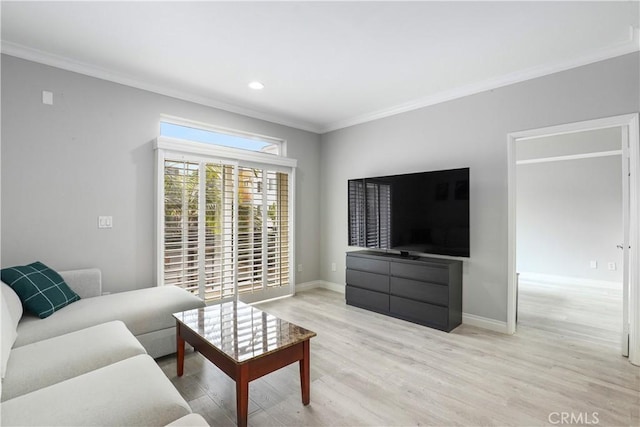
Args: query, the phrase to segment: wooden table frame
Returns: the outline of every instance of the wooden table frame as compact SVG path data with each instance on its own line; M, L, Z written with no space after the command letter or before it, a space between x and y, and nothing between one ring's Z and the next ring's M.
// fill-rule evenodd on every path
M279 349L271 353L241 362L236 362L212 345L204 338L189 328L183 325L180 321L176 321L177 353L177 374L180 378L184 372L185 341L189 344L236 382L237 416L237 427L246 427L248 418L248 396L249 382L275 371L297 361L299 362L302 398L302 402L306 407L310 402L310 343L309 338L291 346Z

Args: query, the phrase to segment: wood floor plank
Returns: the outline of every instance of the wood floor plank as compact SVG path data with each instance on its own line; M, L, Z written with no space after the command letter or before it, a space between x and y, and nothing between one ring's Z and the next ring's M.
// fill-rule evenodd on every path
M301 402L298 366L294 364L250 383L250 406L249 425L254 426L389 426L409 425L458 426L495 425L550 425L549 416L552 412L598 413L600 426L637 426L640 418L640 370L618 354L617 342L609 336L615 334L616 322L608 318L596 324L579 312L585 306L572 300L566 304L578 313L551 311L550 317L569 326L566 330L542 316L544 320L536 323L543 307L548 307L549 298L557 298L558 290L533 289L529 294L525 286L521 291L521 321L517 335L510 336L463 325L448 334L444 332L348 306L344 302L344 295L322 289L315 289L299 293L293 297L260 304L261 309L318 333L311 341L311 405L303 406ZM179 379L175 374L175 357L169 356L159 360L160 366L189 403L213 425L226 425L235 422L235 386L230 379L198 354L191 352L185 358L185 376ZM602 290L593 289L594 298L602 297ZM613 310L616 302L611 302L604 310ZM590 321L595 331L588 336Z

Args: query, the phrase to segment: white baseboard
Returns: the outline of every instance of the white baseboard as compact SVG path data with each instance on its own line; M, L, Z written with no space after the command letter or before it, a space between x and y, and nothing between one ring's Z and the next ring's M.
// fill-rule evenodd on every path
M316 288L321 287L322 283L322 281L318 280L314 281L311 281L307 282L299 283L295 285L295 292L304 291Z
M609 289L615 289L619 290L622 286L621 282L597 280L573 277L565 276L551 275L538 273L524 272L519 272L519 283L526 282L534 282L548 284L573 285L584 287L601 287Z
M505 334L507 334L507 323L505 322L479 316L467 313L463 313L462 318L463 324L465 324L489 330Z
M296 292L300 291L304 291L316 288L321 288L344 294L345 292L345 286L340 284L335 283L321 280L315 280L317 281L303 282L305 283L296 284L295 288Z
M346 289L345 285L326 281L323 281L322 286L325 290L326 289L343 294L345 294L345 289Z

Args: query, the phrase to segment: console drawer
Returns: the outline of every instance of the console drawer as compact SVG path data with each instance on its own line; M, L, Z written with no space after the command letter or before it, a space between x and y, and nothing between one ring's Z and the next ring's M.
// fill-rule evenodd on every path
M389 312L389 295L373 291L362 289L347 285L346 288L346 298L347 304L365 308L369 308L375 311Z
M407 299L390 295L390 309L391 313L399 317L419 323L434 326L445 329L448 327L448 309L440 306Z
M388 275L389 273L389 263L388 261L373 259L364 258L353 256L346 256L346 268L351 269L361 270L373 273L385 274Z
M449 283L449 268L443 267L411 264L407 263L395 262L391 264L390 273L393 276L441 284L445 285Z
M393 295L399 296L430 303L447 306L449 302L448 294L449 290L448 286L418 281L396 277L391 277L390 288L390 293Z
M361 271L348 269L346 271L346 284L375 291L389 293L389 276Z

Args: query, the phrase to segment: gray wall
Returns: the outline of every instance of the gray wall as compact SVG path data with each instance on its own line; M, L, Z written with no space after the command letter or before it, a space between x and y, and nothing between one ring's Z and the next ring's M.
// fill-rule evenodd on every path
M522 165L517 167L517 271L575 278L622 282L622 251L615 247L622 242L622 212L621 169L622 157L615 156ZM607 269L607 262L615 262L617 268L614 272ZM597 260L597 269L590 269L590 260Z
M347 246L347 205L346 182L350 178L469 166L471 170L471 256L464 264L463 310L467 313L506 322L507 289L507 133L512 132L639 111L639 54L635 53L539 78L329 133L322 136L321 163L322 186L321 193L322 216L321 275L324 280L344 285L345 251L352 249ZM337 271L331 271L331 262L337 263Z
M95 266L102 269L105 291L115 292L155 285L154 158L152 142L158 135L160 115L165 114L288 140L288 156L298 159L296 190L296 260L305 270L296 277L298 283L319 279L319 156L319 135L207 107L3 55L2 64L2 266L9 266L39 260L59 270ZM114 229L98 230L97 222L98 215L113 215ZM54 92L54 106L43 105L41 99L43 89Z
M583 279L622 282L622 252L615 247L622 242L622 155L610 157L592 158L517 165L517 268L520 273L534 273ZM541 160L561 156L621 150L621 127L616 127L519 141L516 145L516 158L524 160ZM616 263L616 270L610 272L607 265L610 261ZM590 260L598 261L596 270L590 267Z

